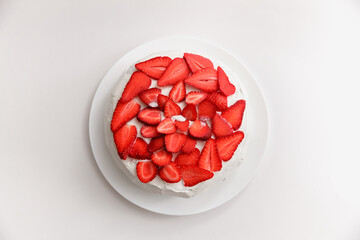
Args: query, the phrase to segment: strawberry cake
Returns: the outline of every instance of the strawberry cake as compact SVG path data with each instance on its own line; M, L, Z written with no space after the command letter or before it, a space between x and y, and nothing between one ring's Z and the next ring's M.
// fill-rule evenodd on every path
M223 184L240 164L245 154L246 124L245 98L236 75L223 64L202 54L175 51L155 54L149 56L129 66L114 89L105 119L106 142L117 164L123 171L135 184L154 192L182 197L192 197L204 190L218 184Z

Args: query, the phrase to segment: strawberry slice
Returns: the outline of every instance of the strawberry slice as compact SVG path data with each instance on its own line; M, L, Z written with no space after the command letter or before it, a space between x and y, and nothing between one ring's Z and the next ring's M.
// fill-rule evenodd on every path
M221 93L215 92L208 95L207 100L208 100L215 105L217 110L219 111L223 111L223 110L227 109L227 97Z
M164 56L166 57L156 57L139 63L135 64L136 70L137 68L140 72L141 71L150 77L154 79L159 79L172 60L171 59L171 58Z
M170 163L172 159L172 154L165 150L161 150L157 152L156 152L151 155L151 159L156 165L160 166L164 166Z
M183 101L186 95L186 90L185 86L184 81L179 81L174 85L169 94L169 98L176 102L180 102Z
M174 162L178 164L177 165L181 166L186 165L197 165L199 160L200 154L200 153L199 149L195 148L192 152L188 153L179 153Z
M200 103L204 100L206 99L207 95L208 94L204 92L192 91L186 95L185 102L188 104L198 105Z
M226 120L226 121L230 123L233 129L236 130L241 126L242 121L246 103L245 100L238 100L236 103L231 106L220 115Z
M214 92L218 90L218 85L217 72L215 69L211 68L204 68L206 69L202 69L191 75L187 78L185 79L185 83L188 84L205 92Z
M175 124L176 126L180 131L185 132L188 130L189 126L189 120L183 121L181 121L175 120Z
M183 56L187 64L188 64L190 68L192 73L194 73L201 69L209 67L213 68L214 67L212 62L209 59L199 55L188 53L184 53L184 56Z
M139 112L137 117L139 121L140 121L146 124L152 125L156 125L160 123L161 119L161 114L160 110L151 108L144 108Z
M158 106L160 110L164 110L165 103L166 103L169 98L166 96L162 94L159 94L157 98L157 100Z
M153 126L149 126L146 125L142 126L142 127L140 131L141 135L146 138L152 138L157 137L162 135L157 131L157 127Z
M189 129L189 133L195 138L202 140L206 140L210 138L211 135L211 131L209 126L208 126L206 122L203 122L198 119L196 119Z
M160 168L159 173L160 178L166 182L171 183L175 183L180 181L181 179L181 174L179 166L176 163L172 162L171 163Z
M169 134L165 136L165 143L166 149L170 152L175 153L180 151L184 144L186 140L186 135L185 135L182 133L172 133L174 134Z
M136 159L150 159L150 153L148 150L148 145L146 141L141 138L136 138L135 142L129 152L129 156Z
M127 102L135 97L141 92L149 88L151 84L151 79L145 74L141 72L137 71L135 71L130 78L130 79L126 85L121 97L119 101L123 103Z
M131 101L124 103L118 102L115 111L114 111L111 123L111 131L114 132L137 115L140 109L140 105L136 102L132 100Z
M232 133L233 131L231 124L229 123L217 113L216 113L213 119L212 126L212 131L214 134L216 138L226 136Z
M130 150L134 143L136 138L137 132L136 127L133 125L126 124L119 129L113 134L114 140L117 150L118 153L121 159L126 159Z
M182 116L191 121L195 121L197 117L197 113L195 105L189 104L182 110Z
M158 170L156 165L151 161L139 161L137 164L136 169L137 175L139 180L144 183L150 182L152 180L156 177Z
M190 71L189 67L188 66L182 58L176 58L172 60L172 61L166 69L162 76L161 77L157 82L158 86L164 86L173 85L179 81L183 80L189 75Z
M216 106L207 100L205 100L199 104L198 109L199 118L201 121L205 121L213 118L216 112Z
M164 110L165 117L169 118L176 115L180 115L181 113L181 108L172 100L170 99L165 103Z
M220 66L218 66L217 70L218 74L219 88L222 93L227 96L229 96L235 93L236 88L235 87L232 83L231 84L228 77L226 74Z
M221 160L226 161L227 161L231 159L239 144L240 144L244 137L244 133L241 131L237 131L230 135L216 139L216 144L219 154Z
M176 127L175 123L170 119L172 118L166 118L160 122L156 129L158 133L169 134L175 133L177 128Z
M198 164L199 167L212 172L216 171L220 171L222 167L222 162L219 156L218 149L216 148L215 141L214 139L210 138L206 143L201 153L200 158Z
M161 89L157 88L150 88L140 93L139 96L140 100L146 104L151 107L156 107L158 106L157 101L158 96L161 92Z
M184 181L184 185L189 187L212 178L214 174L211 172L197 166L189 165L185 165L187 166L181 166L180 169L183 181Z
M188 135L186 136L186 140L184 144L184 145L181 150L185 153L189 153L193 151L194 150L197 143L197 140L192 138L192 137Z
M165 147L164 137L162 136L160 137L159 137L151 139L150 143L148 145L148 149L150 152L154 152L161 149Z

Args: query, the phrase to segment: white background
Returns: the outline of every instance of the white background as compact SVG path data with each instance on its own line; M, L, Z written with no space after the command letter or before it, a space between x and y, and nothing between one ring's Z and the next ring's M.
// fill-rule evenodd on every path
M0 5L0 240L37 239L196 239L301 240L360 240L360 159L359 154L360 116L359 112L360 18L360 2L355 0L334 1L326 0L261 0L221 1L159 0L111 1L1 0ZM252 183L233 200L214 210L193 216L171 217L152 213L134 206L115 192L105 180L97 167L90 148L88 132L88 119L92 98L101 79L114 62L129 50L147 41L171 35L186 35L204 38L228 49L241 60L255 77L263 92L268 106L270 122L270 136L266 154Z

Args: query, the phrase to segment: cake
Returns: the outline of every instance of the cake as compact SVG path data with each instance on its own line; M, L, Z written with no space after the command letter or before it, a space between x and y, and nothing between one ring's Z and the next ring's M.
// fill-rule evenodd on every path
M224 184L242 162L246 151L246 124L245 97L236 75L224 64L202 54L179 51L168 51L150 55L130 65L120 78L112 94L104 123L106 143L117 165L129 178L135 184L150 191L162 194L188 198L192 197L217 184Z

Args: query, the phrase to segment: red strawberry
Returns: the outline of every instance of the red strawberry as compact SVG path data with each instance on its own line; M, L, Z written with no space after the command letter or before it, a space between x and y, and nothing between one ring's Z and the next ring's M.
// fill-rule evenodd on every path
M164 110L164 107L166 102L169 98L167 96L160 94L159 94L157 98L157 100L158 106L160 110Z
M199 183L207 180L212 178L214 174L211 172L196 166L191 165L187 165L185 166L181 166L181 168L180 168L183 181L185 186L193 186Z
M221 93L215 92L208 95L207 100L208 100L216 106L217 110L222 111L226 109L227 109L227 97Z
M146 109L142 109L138 114L138 120L144 123L151 125L156 125L160 123L161 119L161 114L160 110L151 108L144 108Z
M201 153L200 158L198 164L198 166L204 169L212 172L221 170L222 166L222 162L219 156L218 149L216 148L215 141L214 139L210 138L206 143Z
M179 81L183 80L189 75L190 71L187 65L183 59L181 58L176 58L172 60L172 61L166 69L162 76L161 77L157 82L158 86L164 86L173 85Z
M189 132L193 137L201 140L205 140L209 139L211 135L211 131L209 127L206 122L203 122L197 119L196 119L194 123L190 126L189 131Z
M214 134L216 138L226 136L232 133L233 131L231 124L229 123L217 113L216 113L213 119L212 126L212 131Z
M124 103L118 102L115 111L114 110L113 117L111 123L111 131L114 132L120 128L123 125L129 121L137 115L140 109L140 105L134 101L132 99L131 101Z
M160 178L166 182L171 183L175 183L180 181L181 179L181 174L179 166L176 163L172 162L171 163L160 168L159 173Z
M150 153L148 150L148 145L146 141L141 138L137 138L135 142L129 152L129 156L136 159L150 159Z
M156 152L151 155L151 159L156 165L160 166L164 166L170 163L172 159L172 154L165 150L161 150L157 152Z
M162 136L160 137L159 137L151 139L150 143L148 145L148 149L150 152L154 152L161 149L165 147L164 137Z
M194 73L201 69L209 67L213 68L214 67L212 62L209 59L199 55L188 53L184 53L184 56L183 56L187 64L188 64L190 68L192 73Z
M186 96L185 101L188 105L189 104L197 105L207 98L207 93L203 92L191 91Z
M185 79L185 83L188 84L205 92L214 92L218 90L218 85L217 72L215 69L211 68L204 68L206 69L202 69L191 75L187 78Z
M181 108L172 100L170 99L165 103L164 110L165 117L169 118L176 115L180 115L181 113Z
M185 85L183 81L179 81L174 85L169 94L169 98L175 101L176 102L180 102L184 100L186 94L186 90Z
M200 154L200 153L199 149L195 148L192 152L188 153L181 153L176 157L175 162L176 163L180 166L187 165L197 165L199 160Z
M216 106L207 100L204 100L204 101L200 103L198 109L199 119L202 121L208 120L213 118L216 112Z
M236 88L235 87L232 83L231 84L228 77L226 74L220 66L218 66L217 70L218 74L219 88L222 93L227 96L229 96L235 93Z
M236 130L241 126L242 121L246 103L245 100L238 100L236 103L231 106L220 115L226 120L226 121L230 123L233 129Z
M161 92L161 90L157 88L150 88L140 93L139 96L140 100L146 104L151 107L156 107L158 106L157 101L158 96Z
M231 135L219 138L216 139L216 144L221 160L226 161L230 160L231 159L239 144L240 144L244 137L244 133L242 131L238 131L231 134Z
M158 170L156 165L151 161L139 161L137 164L136 169L137 175L139 180L144 183L150 182L152 180L156 177Z
M174 134L169 134L165 136L165 143L166 149L170 152L175 153L180 151L184 144L186 140L186 135L185 135L182 133L172 133Z
M135 67L139 70L143 72L150 77L155 79L159 79L162 75L166 68L167 68L171 61L171 58L167 57L156 57L151 59L150 59L136 64Z
M188 130L189 126L189 120L183 121L181 121L175 120L175 124L176 126L180 131L185 132Z
M158 133L168 134L175 133L177 128L176 127L175 123L170 119L172 118L166 118L160 122L156 129Z
M192 138L192 137L188 135L186 136L186 140L184 144L184 145L181 150L185 153L189 153L193 151L194 150L197 143L197 140Z
M129 152L135 141L137 133L136 127L134 125L130 125L126 124L116 131L113 135L115 144L117 148L118 153L121 159L126 159Z
M142 127L140 131L142 136L146 138L152 138L157 137L162 135L158 132L157 131L157 127L153 126L149 126L146 125L142 126Z
M141 72L137 71L135 71L126 85L121 97L119 101L123 103L127 102L135 97L141 92L149 88L151 84L151 79L145 74Z
M182 112L182 116L191 121L192 121L196 120L197 116L197 113L195 105L190 104L188 105L184 108Z

